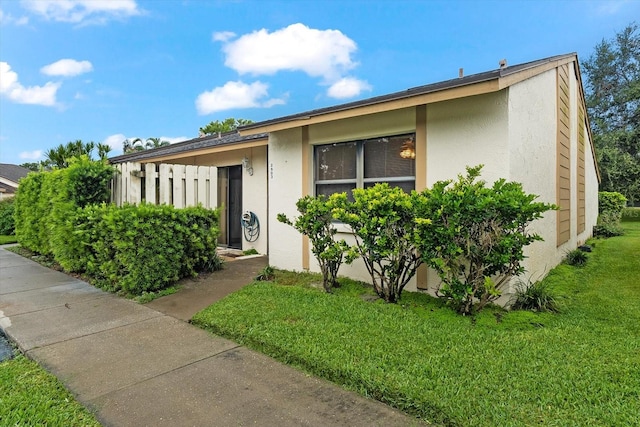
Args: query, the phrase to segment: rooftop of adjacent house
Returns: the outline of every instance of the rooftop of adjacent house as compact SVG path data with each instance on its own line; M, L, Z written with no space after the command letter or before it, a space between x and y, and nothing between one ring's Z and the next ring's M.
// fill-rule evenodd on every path
M18 165L10 164L0 163L0 178L4 178L10 181L17 183L20 179L28 174L30 170Z
M152 158L171 155L220 146L245 143L249 141L254 141L267 138L267 133L261 133L243 136L237 131L204 136L161 147L129 153L109 158L110 163L135 162Z

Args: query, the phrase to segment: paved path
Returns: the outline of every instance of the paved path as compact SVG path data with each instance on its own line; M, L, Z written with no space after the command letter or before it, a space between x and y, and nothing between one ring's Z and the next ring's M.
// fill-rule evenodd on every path
M104 426L397 426L416 425L417 421L382 404L346 391L328 382L314 378L228 340L214 336L187 323L155 310L101 291L81 281L50 269L0 248L0 326L28 357L33 358L62 381L82 403L94 411Z

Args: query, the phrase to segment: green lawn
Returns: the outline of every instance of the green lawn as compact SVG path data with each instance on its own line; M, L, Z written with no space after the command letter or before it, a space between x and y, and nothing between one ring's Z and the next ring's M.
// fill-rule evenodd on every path
M15 235L0 235L0 245L5 244L16 243L17 241L17 239Z
M359 295L367 290L347 280L335 295L326 294L309 285L320 280L317 276L277 271L276 282L260 282L247 287L197 314L192 320L195 324L270 355L280 360L433 422L449 425L480 426L520 426L537 425L564 426L637 426L640 406L640 222L622 223L627 235L597 241L585 267L558 266L546 279L564 307L560 314L503 311L494 307L473 318L458 316L438 301L425 295L405 293L400 305L368 302Z
M91 413L78 403L56 378L45 371L36 363L20 355L14 359L6 361L0 363L0 426L101 426Z

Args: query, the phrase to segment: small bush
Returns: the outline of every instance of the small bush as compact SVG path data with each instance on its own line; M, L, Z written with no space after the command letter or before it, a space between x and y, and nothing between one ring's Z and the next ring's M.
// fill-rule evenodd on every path
M599 214L597 224L594 228L593 231L594 236L601 237L610 237L623 235L624 231L620 226L620 221L622 218L625 208L627 200L622 194L615 192L598 192L599 210Z
M243 255L247 256L250 255L254 255L258 254L258 251L254 248L250 248L252 249L245 250L243 251Z
M263 268L263 270L256 276L255 280L260 281L270 281L274 279L275 277L275 271L273 267L269 265L268 265Z
M557 301L546 283L540 282L531 283L531 282L521 282L517 286L517 290L511 306L512 310L528 310L541 312L545 311L550 312L559 312L559 307Z
M15 221L14 217L15 205L15 198L12 197L4 200L0 201L0 235L15 235Z
M575 250L568 251L565 256L564 263L573 266L582 267L587 263L588 257L586 253L579 249L573 249Z

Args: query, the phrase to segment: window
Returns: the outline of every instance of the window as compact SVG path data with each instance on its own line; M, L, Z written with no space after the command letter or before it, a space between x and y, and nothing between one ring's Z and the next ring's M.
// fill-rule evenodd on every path
M315 195L330 195L334 193L347 192L355 188L367 188L379 183L386 182L393 186L397 186L408 192L415 188L415 153L414 149L415 133L408 134L317 146L314 147Z

